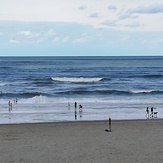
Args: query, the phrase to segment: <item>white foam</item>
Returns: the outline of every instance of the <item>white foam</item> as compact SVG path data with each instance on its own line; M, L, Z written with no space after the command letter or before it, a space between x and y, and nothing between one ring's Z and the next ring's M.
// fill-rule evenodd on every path
M3 83L0 83L0 86L5 86L7 84Z
M131 92L133 93L139 94L139 93L152 93L153 91L155 91L155 90L132 90ZM157 90L156 90L157 91Z
M52 80L63 82L97 82L103 79L101 78L82 78L84 77L76 78L71 78L65 77L61 78L57 77L56 78L52 77Z

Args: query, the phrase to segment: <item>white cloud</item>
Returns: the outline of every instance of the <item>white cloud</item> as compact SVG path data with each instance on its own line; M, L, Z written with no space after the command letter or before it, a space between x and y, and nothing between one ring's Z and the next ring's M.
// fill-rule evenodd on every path
M83 5L79 7L79 10L83 10L87 9L87 7Z
M117 21L115 20L108 20L101 23L101 24L106 26L111 27L117 26Z
M20 31L17 33L26 37L35 37L40 36L38 35L40 34L29 31Z
M91 39L90 38L86 33L83 33L80 37L73 40L74 43L82 43L87 42Z
M37 39L32 41L34 43L40 43L44 41L44 38L41 38L41 37Z
M162 40L161 38L160 43L163 43L163 39Z
M99 17L99 15L96 11L96 13L93 13L88 16L89 17L95 18Z
M131 37L128 35L124 36L120 39L123 41L125 41L129 39Z
M67 36L65 36L62 40L63 44L64 43L69 41L69 37Z
M117 7L113 5L109 5L108 8L108 10L117 10Z
M45 34L48 36L52 36L56 35L55 31L53 29L49 29L49 31Z
M20 41L16 40L14 38L9 41L11 44L15 44L19 42Z
M154 4L146 7L142 6L135 7L137 8L129 9L128 11L129 13L133 13L146 14L152 14L163 13L163 4Z
M131 28L135 27L139 27L144 25L142 24L141 24L138 22L132 22L125 25L128 27L133 27Z
M69 41L70 40L69 36L66 36L62 38L62 37L57 36L51 41L54 43L65 43Z
M54 43L59 43L60 42L60 38L59 37L55 37L53 40Z
M125 19L134 18L138 18L140 16L137 15L125 12L121 13L118 14L118 19L122 19L121 20Z
M125 25L132 23L133 19L137 19L136 21L145 26L142 28L133 28L133 25L130 30L136 31L138 30L147 31L145 30L152 31L159 31L163 30L163 21L159 21L160 18L163 17L163 4L162 0L139 0L135 1L123 0L100 0L102 1L96 0L73 0L69 1L65 0L33 0L12 0L14 1L8 0L0 0L1 7L1 11L0 20L9 20L18 21L33 22L38 21L47 22L51 22L78 23L92 26L95 28L109 28L111 26L117 30L129 30L130 27ZM29 33L32 31L25 30L23 34L26 37L36 37L36 35L32 35L35 33ZM49 33L46 35L55 35L55 31L50 27ZM125 19L129 22L124 23ZM156 15L152 17L151 15ZM118 26L117 24L122 24Z

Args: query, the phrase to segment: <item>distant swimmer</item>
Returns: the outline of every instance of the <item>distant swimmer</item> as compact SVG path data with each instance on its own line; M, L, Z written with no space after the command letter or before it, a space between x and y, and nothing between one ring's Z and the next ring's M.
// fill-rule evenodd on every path
M12 103L10 103L10 109L12 112Z
M79 108L79 112L82 112L82 109L83 107L80 103Z
M16 97L16 105L18 103L18 99Z
M80 103L79 108L79 112L81 118L82 116L82 109L83 107Z
M68 102L68 110L70 110L70 102Z

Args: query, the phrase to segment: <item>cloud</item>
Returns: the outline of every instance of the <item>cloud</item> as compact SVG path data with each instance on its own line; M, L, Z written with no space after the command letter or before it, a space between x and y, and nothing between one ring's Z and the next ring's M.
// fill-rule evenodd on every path
M89 17L95 18L99 17L99 15L96 11L96 13L93 13L87 17Z
M145 25L138 23L140 22L132 22L125 25L127 27L133 27L131 28L143 26Z
M161 38L160 43L163 43L163 39L162 40Z
M65 43L69 41L69 37L68 36L62 37L64 38L57 36L51 41L54 43Z
M83 5L78 8L79 10L83 10L87 9L87 7Z
M39 35L40 34L29 31L20 31L17 33L26 37L34 37Z
M134 18L138 18L138 15L134 15L130 13L124 12L125 13L120 13L118 17L118 19L123 20L123 19Z
M101 23L103 25L112 27L117 26L117 21L115 20L108 20Z
M19 42L20 41L16 40L14 38L9 41L11 44L15 44Z
M44 41L44 38L38 38L38 39L31 41L34 43L40 43Z
M52 36L56 35L56 34L53 29L49 29L49 31L45 34L48 36Z
M59 43L60 42L60 38L59 37L55 37L53 40L54 43Z
M67 36L66 36L62 39L62 43L63 41L64 43L69 41L69 37Z
M121 40L124 41L128 40L130 37L129 35L125 35L127 36L122 36Z
M146 7L140 6L136 8L130 9L129 8L128 13L132 13L145 14L152 14L163 13L163 4L156 4Z
M87 42L91 39L90 38L86 33L83 33L80 37L75 39L73 42L76 43L82 43Z
M108 6L108 10L117 10L117 7L113 5L109 5L111 6Z

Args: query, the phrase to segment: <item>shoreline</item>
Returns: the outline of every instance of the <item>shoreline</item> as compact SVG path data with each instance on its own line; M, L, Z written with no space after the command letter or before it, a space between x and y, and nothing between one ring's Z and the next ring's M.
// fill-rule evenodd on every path
M10 125L32 125L51 124L57 125L58 124L64 125L65 124L86 124L93 123L91 124L95 123L93 124L100 123L106 123L109 121L107 120L79 120L75 121L76 120L72 121L62 121L46 122L34 122L28 123L30 122L25 123L27 122L23 123L5 123L0 124L0 126L7 125L5 126ZM145 122L152 121L163 121L163 118L154 118L152 119L114 119L116 120L112 119L111 121L115 123L120 122L143 122L147 121Z

